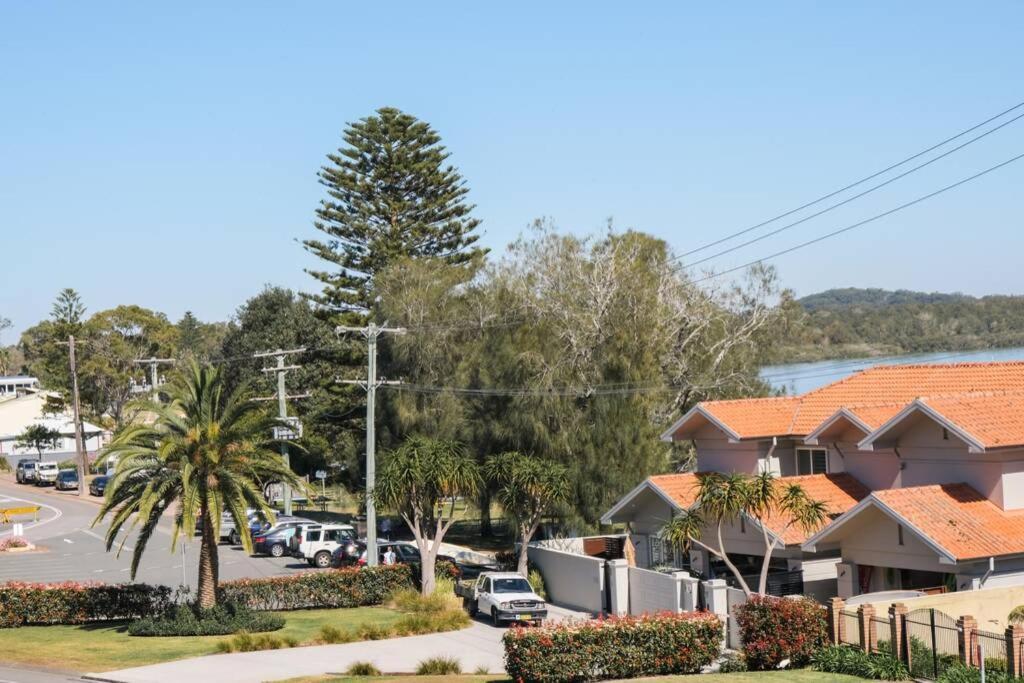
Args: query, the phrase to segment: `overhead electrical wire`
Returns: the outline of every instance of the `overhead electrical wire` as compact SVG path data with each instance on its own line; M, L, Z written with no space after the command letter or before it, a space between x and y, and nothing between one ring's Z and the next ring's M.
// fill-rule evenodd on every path
M925 149L845 186L821 196L813 200L749 227L730 234L675 256L674 259L681 259L710 248L763 227L813 206L882 175L931 152L988 124L1024 106L1024 100L990 117L983 121L968 128Z
M1021 154L927 194L888 210L852 224L820 236L728 269L712 273L691 282L696 284L720 277L807 247L863 226L935 197L993 172L1024 158L1024 154Z
M859 193L800 219L736 245L724 249L685 265L684 268L691 268L781 233L843 206L901 179L946 157L992 134L1024 117L1023 113L961 144L906 171L869 188ZM682 256L677 256L669 260L678 260Z

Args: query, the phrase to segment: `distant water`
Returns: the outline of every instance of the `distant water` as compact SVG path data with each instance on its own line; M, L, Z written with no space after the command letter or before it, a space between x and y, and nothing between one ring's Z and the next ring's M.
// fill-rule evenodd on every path
M1024 360L1024 347L964 352L942 352L847 360L833 360L770 366L761 368L761 377L777 388L785 389L787 394L800 394L841 379L859 370L876 365L889 364L975 362Z

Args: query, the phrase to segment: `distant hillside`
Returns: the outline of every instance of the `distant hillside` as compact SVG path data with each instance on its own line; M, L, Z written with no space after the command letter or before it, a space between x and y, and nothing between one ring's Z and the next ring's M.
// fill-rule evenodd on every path
M1024 345L1024 296L998 295L975 297L959 293L930 293L899 290L845 288L829 290L801 298L795 302L802 311L800 319L790 326L787 343L782 353L782 361L800 361L817 359L941 351L976 350Z

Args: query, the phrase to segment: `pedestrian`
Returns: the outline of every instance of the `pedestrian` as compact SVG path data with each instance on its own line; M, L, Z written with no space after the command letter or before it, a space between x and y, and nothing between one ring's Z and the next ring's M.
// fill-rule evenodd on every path
M396 561L396 555L392 546L388 546L385 551L383 555L383 565L394 565Z

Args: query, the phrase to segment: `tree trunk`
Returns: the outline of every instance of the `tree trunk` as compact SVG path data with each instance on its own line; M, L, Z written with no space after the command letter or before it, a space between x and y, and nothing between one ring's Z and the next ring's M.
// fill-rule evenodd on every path
M421 552L421 595L428 596L434 592L436 586L435 565L437 551L436 544L432 544L431 548L425 552Z
M491 493L487 486L482 486L480 493L479 501L480 509L480 536L484 537L493 535L492 521L490 513L491 499Z
M204 505L201 513L202 517L202 527L197 590L198 605L205 610L214 607L217 601L217 591L219 562L218 554L218 545L209 511Z
M517 572L526 577L528 574L528 546L540 523L538 522L529 527L523 526L520 527L520 549L517 566Z
M766 535L766 551L763 560L760 574L759 587L758 592L763 595L766 593L770 561L778 541L773 541L769 542Z

